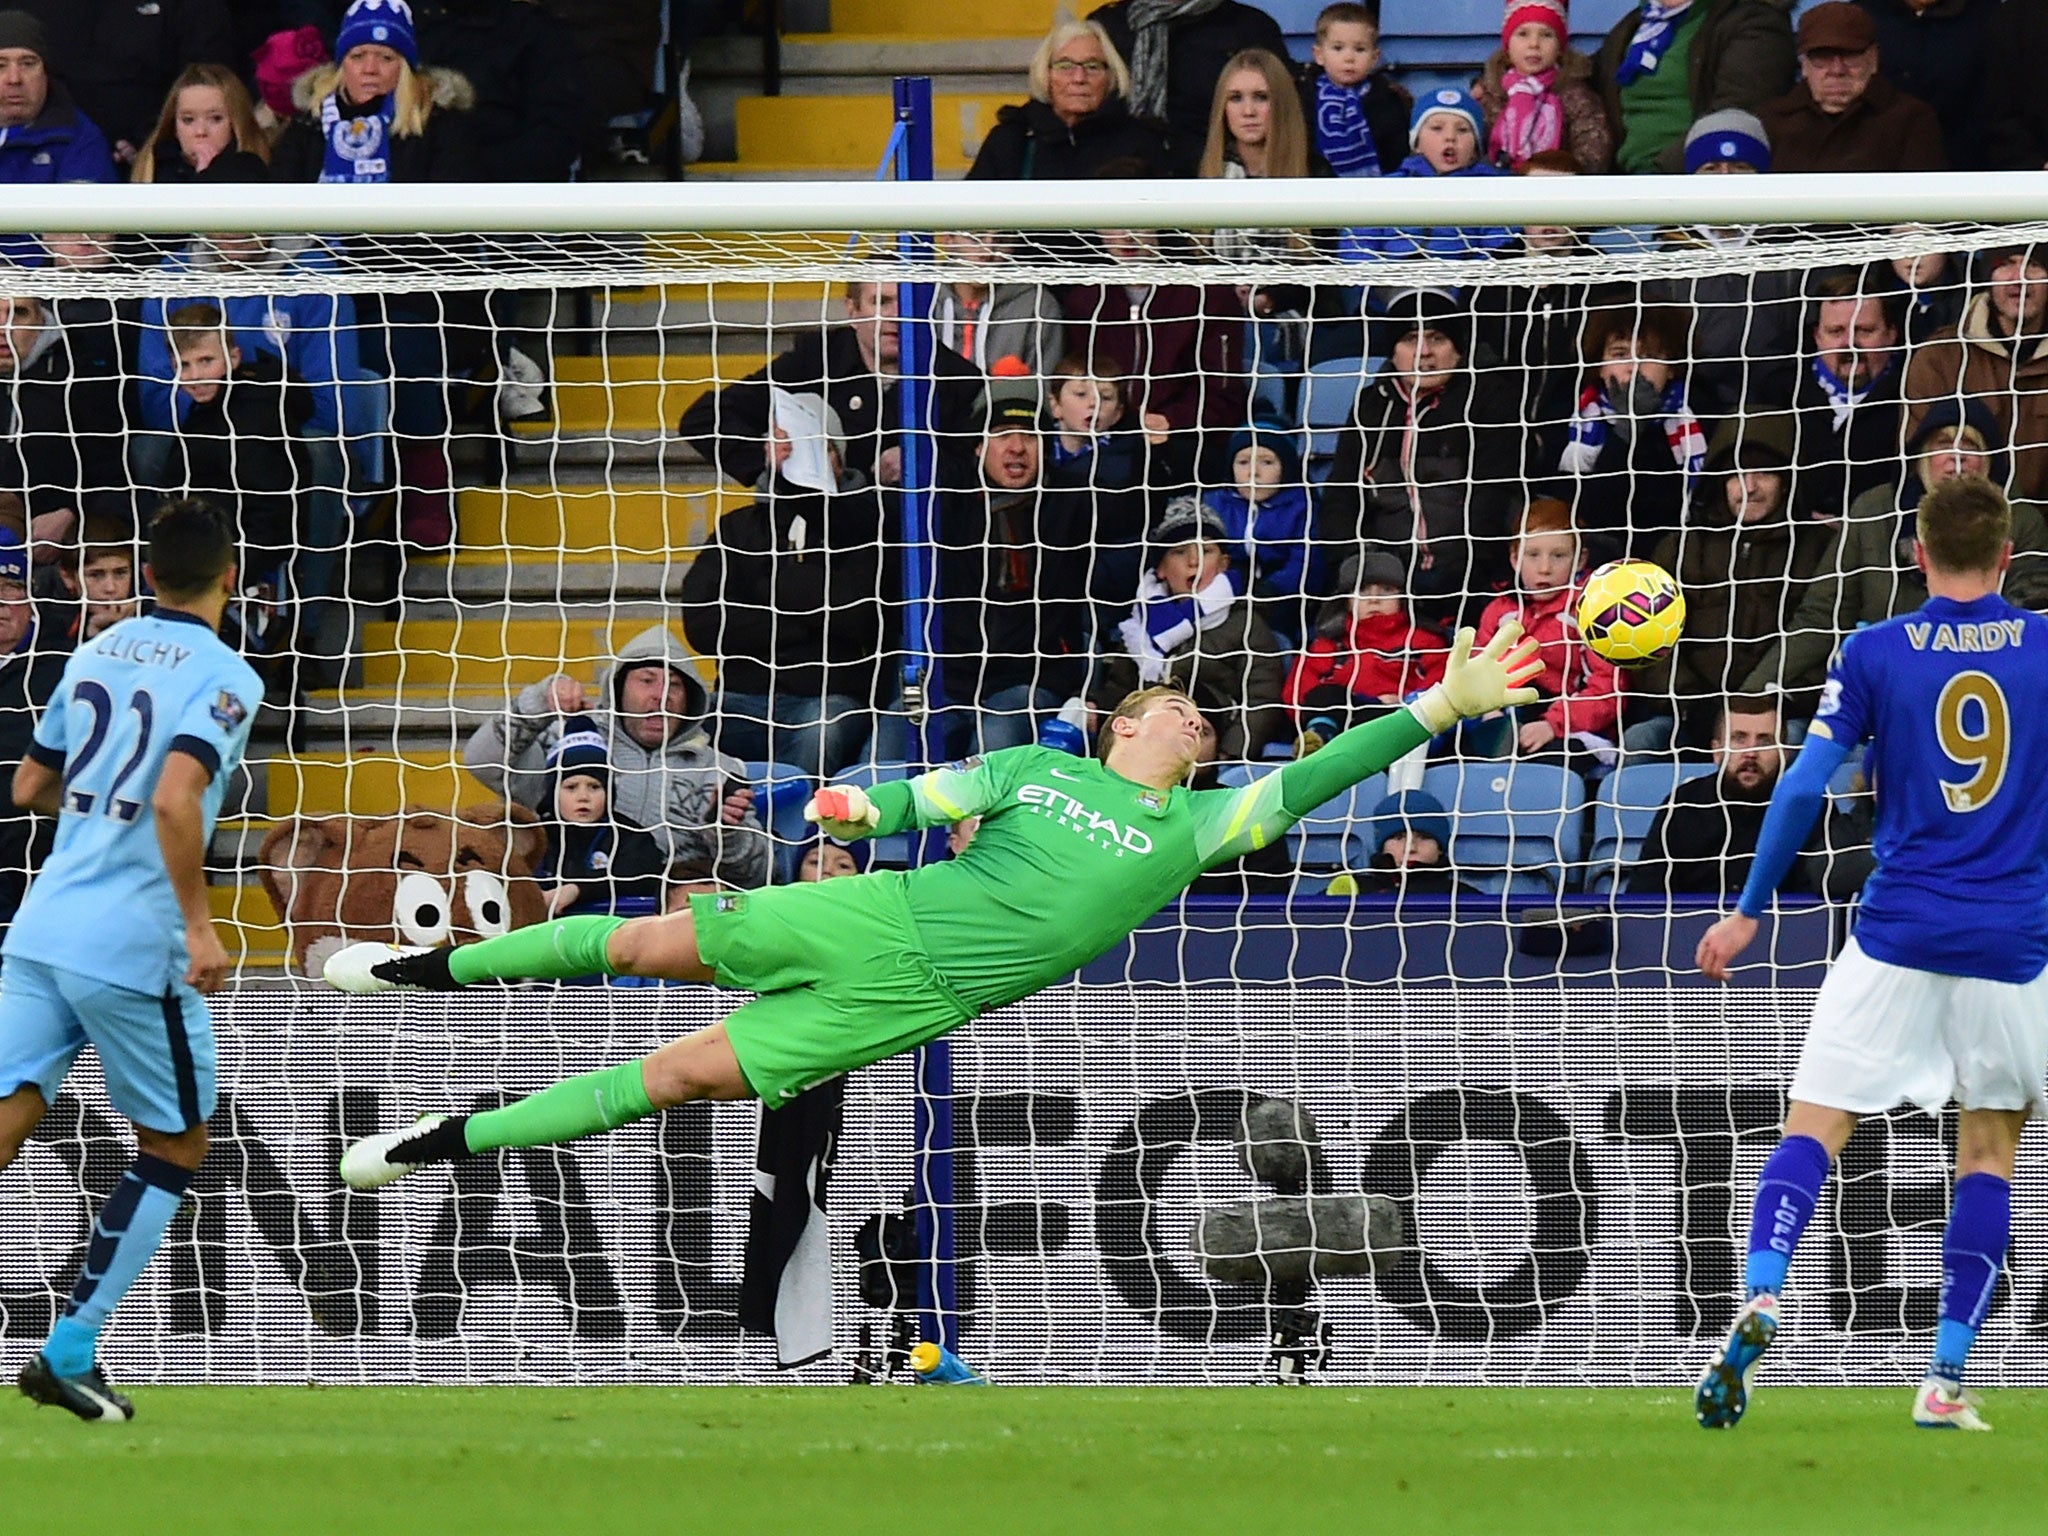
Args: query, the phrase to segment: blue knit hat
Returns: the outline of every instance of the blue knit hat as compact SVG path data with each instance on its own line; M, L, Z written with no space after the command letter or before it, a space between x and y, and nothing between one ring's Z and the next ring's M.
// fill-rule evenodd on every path
M1389 840L1407 831L1435 839L1447 856L1450 847L1451 829L1449 818L1441 802L1425 791L1417 789L1386 797L1373 810L1373 854L1377 855Z
M1279 425L1262 422L1237 430L1230 440L1229 451L1233 465L1238 454L1251 447L1263 447L1275 453L1281 468L1280 484L1284 486L1296 484L1302 480L1302 447L1297 433Z
M334 52L336 60L343 60L356 46L381 45L399 53L412 68L418 68L419 58L412 13L406 0L354 0L343 17L336 38Z
M1446 87L1425 94L1417 100L1411 116L1409 140L1411 150L1417 147L1420 131L1430 117L1446 113L1463 117L1470 123L1477 141L1483 146L1486 136L1484 116L1475 99L1462 88Z
M553 776L554 789L558 792L562 781L571 776L586 776L596 779L610 790L610 760L605 736L587 716L575 716L565 720L561 736L547 749L546 771Z
M0 528L0 579L8 579L26 584L29 578L29 553L23 542L11 529Z
M1771 162L1771 148L1766 129L1756 116L1740 109L1730 108L1706 114L1693 124L1685 139L1685 166L1687 175L1696 174L1707 164L1730 162L1746 165L1759 173L1769 172Z

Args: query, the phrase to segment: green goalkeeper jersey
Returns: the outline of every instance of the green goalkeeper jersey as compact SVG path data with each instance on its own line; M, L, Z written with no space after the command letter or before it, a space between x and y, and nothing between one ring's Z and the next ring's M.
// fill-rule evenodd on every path
M1407 709L1336 736L1323 750L1241 788L1160 790L1128 780L1097 761L1038 746L1014 747L873 787L868 795L881 814L876 836L982 817L980 831L961 857L916 869L903 878L920 945L964 1002L980 1010L998 1007L1035 993L1113 947L1209 868L1270 844L1299 819L1427 740L1429 734Z

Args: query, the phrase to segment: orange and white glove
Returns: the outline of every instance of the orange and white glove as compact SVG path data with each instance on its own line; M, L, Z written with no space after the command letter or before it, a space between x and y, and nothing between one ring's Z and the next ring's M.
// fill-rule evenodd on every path
M1536 641L1524 640L1520 623L1511 619L1504 622L1487 646L1474 656L1475 631L1469 627L1459 630L1453 641L1444 680L1415 699L1409 707L1415 716L1433 735L1448 729L1461 719L1479 717L1506 708L1535 703L1540 696L1530 684L1541 674L1542 665Z
M870 836L879 823L881 814L859 786L846 785L823 789L813 796L804 809L804 820L816 824L826 835L845 841Z

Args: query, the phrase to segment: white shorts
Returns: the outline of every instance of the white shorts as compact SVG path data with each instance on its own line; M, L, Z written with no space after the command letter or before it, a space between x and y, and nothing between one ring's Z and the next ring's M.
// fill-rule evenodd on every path
M1894 965L1869 957L1852 937L1831 967L1819 994L1790 1092L1792 1100L1859 1114L1881 1113L1907 1101L1935 1114L1952 1100L1967 1109L2044 1112L2044 1079L2048 1079L2048 970L2025 984L1954 976Z

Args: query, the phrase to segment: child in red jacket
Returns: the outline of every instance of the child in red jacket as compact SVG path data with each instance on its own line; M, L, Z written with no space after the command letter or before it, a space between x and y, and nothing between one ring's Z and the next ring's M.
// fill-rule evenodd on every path
M1413 625L1406 607L1402 561L1389 553L1375 552L1346 562L1340 573L1339 596L1326 606L1313 638L1294 664L1282 698L1296 716L1298 757L1319 749L1331 735L1397 707L1407 695L1442 680L1448 648L1440 634Z
M1534 682L1544 699L1523 709L1516 718L1513 751L1518 755L1554 754L1575 757L1588 750L1598 758L1613 752L1622 683L1615 667L1592 652L1581 640L1573 613L1581 578L1582 549L1568 507L1560 500L1536 497L1526 509L1509 552L1515 573L1513 587L1488 605L1477 626L1478 644L1484 645L1508 617L1518 618L1526 635L1538 642L1544 671ZM1573 760L1567 764L1583 770L1594 765Z

